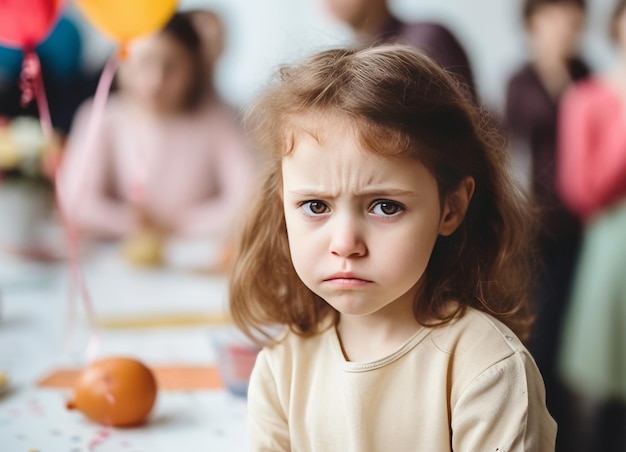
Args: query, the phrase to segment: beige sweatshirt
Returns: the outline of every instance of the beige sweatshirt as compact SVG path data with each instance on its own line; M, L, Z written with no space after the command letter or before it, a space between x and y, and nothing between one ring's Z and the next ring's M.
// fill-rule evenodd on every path
M424 452L463 451L474 452L553 451L557 428L546 407L543 380L529 352L506 326L489 315L470 309L463 317L443 327L421 329L397 351L388 357L372 362L349 362L345 360L335 329L331 328L312 338L304 338L291 334L271 349L264 349L258 357L249 388L249 424L253 451L388 452L419 451Z

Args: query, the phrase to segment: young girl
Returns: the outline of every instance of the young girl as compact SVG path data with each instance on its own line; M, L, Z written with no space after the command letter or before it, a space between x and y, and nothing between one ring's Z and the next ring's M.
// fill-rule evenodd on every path
M246 192L252 169L251 157L244 148L231 112L217 98L205 72L202 43L189 17L178 12L160 32L132 43L129 56L120 67L120 93L110 97L93 149L84 149L85 134L91 108L87 105L80 111L71 132L64 172L64 193L70 206L69 212L77 226L85 233L114 238L125 238L137 233L147 224L163 233L181 236L222 236L227 234L235 211ZM81 164L86 152L89 157L86 165ZM88 175L80 173L85 167Z
M265 349L259 354L248 390L252 450L275 451L546 451L554 449L556 426L547 411L542 379L530 355L515 334L524 336L531 322L527 296L529 219L525 206L504 169L503 143L484 126L479 113L450 76L424 56L406 46L383 46L358 51L332 50L316 54L298 66L282 69L278 82L263 95L250 115L251 133L260 148L268 152L269 169L240 237L231 283L232 314L240 327L253 338L264 338ZM282 324L286 331L271 335Z

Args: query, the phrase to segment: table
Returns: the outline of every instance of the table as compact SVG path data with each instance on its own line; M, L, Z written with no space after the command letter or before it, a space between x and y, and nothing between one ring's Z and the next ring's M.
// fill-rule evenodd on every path
M83 366L86 362L86 343L93 333L81 308L74 322L68 322L67 263L41 264L23 261L16 257L0 253L0 371L9 371L10 384L8 391L0 396L0 452L53 452L122 451L133 452L186 451L244 451L249 448L245 425L246 401L222 389L161 391L148 424L137 428L109 430L87 421L80 413L64 409L71 391L37 387L37 382L54 368ZM219 319L224 313L227 300L227 281L221 276L202 276L182 270L137 269L125 264L116 246L104 246L90 253L84 258L83 266L98 317L117 318L155 314L167 317L182 313L202 312L209 318ZM99 335L98 356L131 355L150 365L215 365L216 354L209 336L220 325L197 325L175 327L102 329Z

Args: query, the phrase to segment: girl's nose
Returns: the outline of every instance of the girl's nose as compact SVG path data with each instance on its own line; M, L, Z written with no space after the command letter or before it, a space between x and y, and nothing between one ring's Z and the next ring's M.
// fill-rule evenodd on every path
M367 247L360 227L358 223L355 219L347 218L337 219L332 226L331 238L329 250L333 254L343 258L354 257L361 257L367 255Z

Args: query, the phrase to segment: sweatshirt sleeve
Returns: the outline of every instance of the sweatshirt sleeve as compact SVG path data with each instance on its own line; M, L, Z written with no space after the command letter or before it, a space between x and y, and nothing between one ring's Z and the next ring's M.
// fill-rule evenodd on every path
M279 400L275 378L267 359L265 351L260 351L250 381L248 393L248 422L251 446L251 450L257 452L278 452L291 450L287 418Z
M593 92L593 85L584 84L574 87L563 99L560 110L558 162L558 189L564 201L571 209L582 217L587 217L613 202L626 188L626 133L623 126L623 108L612 99L606 102L594 102L594 97L598 97L597 90Z
M193 205L179 220L176 229L179 234L190 236L223 235L232 227L234 220L249 192L253 178L253 163L252 154L246 146L237 128L227 121L221 121L220 137L215 144L214 172L219 188L218 195Z
M91 117L91 100L81 106L76 115L66 147L66 153L61 170L60 192L68 219L84 232L113 237L121 237L133 231L137 226L138 220L134 211L128 204L112 198L107 193L107 188L113 178L112 171L112 154L108 137L102 129L105 124L98 124L99 129L90 149L84 148Z
M516 352L507 358L491 366L474 379L460 397L452 410L452 449L456 452L468 452L481 450L509 452L536 451L553 451L555 447L557 427L547 410L545 403L545 391L542 378L534 362L527 352Z

